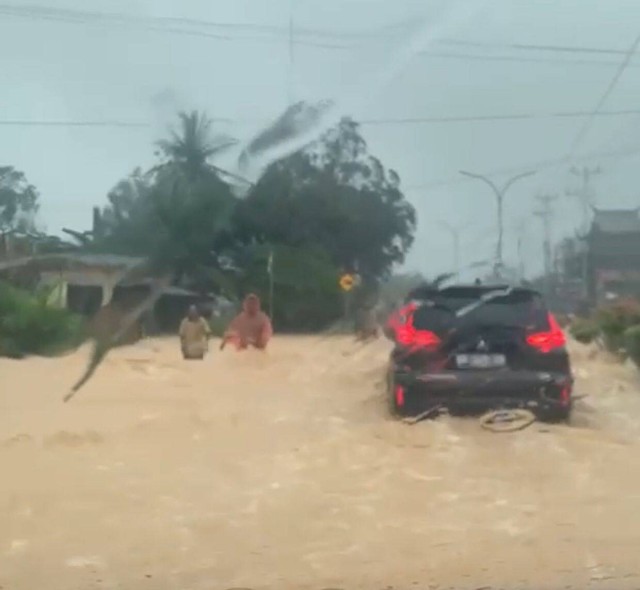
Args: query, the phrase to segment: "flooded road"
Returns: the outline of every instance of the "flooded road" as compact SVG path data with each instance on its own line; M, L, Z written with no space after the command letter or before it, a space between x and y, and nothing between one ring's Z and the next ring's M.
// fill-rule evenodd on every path
M83 369L87 349L61 359L0 360L0 587L4 590L164 589L247 588L299 589L472 588L640 588L640 385L634 371L581 347L573 350L579 393L589 396L579 403L572 426L535 425L521 432L499 435L480 430L477 420L444 418L407 427L387 416L382 379L389 345L382 341L364 346L343 337L280 337L266 355L215 351L203 362L183 362L175 340L152 340L114 352L75 399L66 405L60 400Z

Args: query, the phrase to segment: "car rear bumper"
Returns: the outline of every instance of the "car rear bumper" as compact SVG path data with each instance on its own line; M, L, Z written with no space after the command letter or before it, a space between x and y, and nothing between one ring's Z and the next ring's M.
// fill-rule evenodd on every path
M420 401L427 402L429 406L437 405L481 410L489 408L508 407L521 408L560 409L570 407L573 381L572 376L561 373L549 373L529 371L501 370L492 371L482 370L465 370L434 373L404 373L397 370L394 375L394 387L399 390L395 393L404 397L410 396Z

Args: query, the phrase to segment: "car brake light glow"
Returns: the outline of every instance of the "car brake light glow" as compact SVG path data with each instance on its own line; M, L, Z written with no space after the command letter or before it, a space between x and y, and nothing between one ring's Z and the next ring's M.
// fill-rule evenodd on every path
M413 302L405 305L392 314L389 318L387 323L387 327L393 332L397 332L400 328L406 324L409 317L411 313L415 310L416 306Z
M400 326L396 331L396 339L397 343L405 347L428 348L434 347L440 344L440 339L434 332L423 330L416 330L411 323Z
M404 391L403 387L399 385L395 387L395 397L396 405L399 407L403 407L405 402Z
M561 391L560 397L560 401L561 405L565 406L569 405L569 404L571 400L571 386L569 385L565 385Z
M566 339L562 330L553 315L550 312L548 315L549 331L534 333L527 336L526 340L528 344L543 353L548 353L555 349L564 347L566 344Z

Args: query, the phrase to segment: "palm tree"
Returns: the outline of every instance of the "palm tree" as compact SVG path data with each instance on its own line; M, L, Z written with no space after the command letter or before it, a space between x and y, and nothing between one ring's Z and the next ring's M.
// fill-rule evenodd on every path
M169 172L174 181L178 176L192 181L213 176L225 178L229 181L250 187L254 184L243 177L213 165L210 160L237 144L238 140L227 135L212 135L212 120L203 113L193 111L189 113L179 112L180 128L178 132L173 130L169 139L158 141L157 145L159 149L158 155L162 155L167 159L164 163L154 168L150 171L152 175L161 172Z
M161 153L168 159L161 167L169 165L175 168L192 180L200 177L216 169L209 163L210 159L237 144L237 140L225 135L212 135L212 121L203 113L192 111L191 113L179 112L180 126L179 131L172 130L170 139L162 140L157 143Z

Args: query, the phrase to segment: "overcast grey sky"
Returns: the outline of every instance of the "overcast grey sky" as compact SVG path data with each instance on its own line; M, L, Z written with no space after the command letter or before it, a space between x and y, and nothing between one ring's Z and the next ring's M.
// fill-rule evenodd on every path
M219 130L245 138L285 108L291 79L295 99L359 97L353 118L368 121L593 111L625 58L624 53L558 50L558 46L627 51L640 33L640 1L624 0L472 0L473 16L444 31L445 37L470 44L438 41L406 61L401 58L420 27L438 27L451 7L464 9L465 1L450 0L82 0L0 1L0 121L0 162L22 169L41 192L41 220L51 233L64 227L89 228L92 206L104 203L107 190L137 166L149 166L154 160L154 141L163 135L177 109L205 109L210 116L233 120L219 123ZM451 238L440 225L441 220L467 225L461 257L465 263L492 255L495 204L487 186L460 178L460 168L482 173L539 168L539 174L516 185L507 197L507 258L514 259L518 224L523 224L529 269L541 267L541 223L532 214L537 190L561 192L576 182L568 173L569 165L539 166L567 155L586 118L536 117L522 120L367 124L362 129L373 153L399 172L407 195L418 211L420 228L406 267L433 274L451 265ZM604 169L595 182L600 206L623 207L640 205L637 168L640 154L618 154L640 149L640 115L597 116L575 155L608 154L583 162ZM640 109L640 60L632 59L602 108L603 112ZM554 223L555 236L571 231L580 217L574 202L563 196ZM5 124L38 121L114 121L144 124L139 127L82 127ZM385 88L377 88L376 79L396 58L402 62ZM290 71L288 25L292 5L295 36L293 67ZM209 22L155 21L159 16ZM126 18L103 18L95 13L117 13ZM540 44L551 49L515 47ZM91 13L80 17L64 10Z

